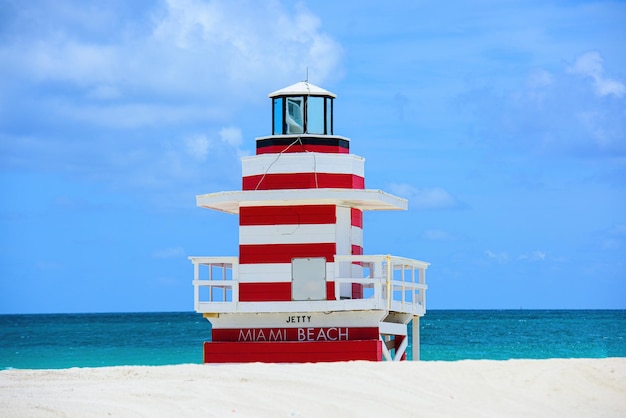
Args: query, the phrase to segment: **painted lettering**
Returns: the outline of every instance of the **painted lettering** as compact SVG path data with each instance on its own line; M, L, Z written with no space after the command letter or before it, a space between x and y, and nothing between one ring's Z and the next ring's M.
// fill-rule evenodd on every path
M336 341L347 340L349 339L348 332L349 328L344 328L331 327L327 328L297 328L297 341Z
M338 339L341 340L343 335L343 340L349 340L348 333L349 328L344 328L345 331L342 335L341 328L339 328L338 331Z
M284 341L286 336L286 330L277 329L275 333L274 331L276 330L270 328L269 341Z
M245 334L243 328L239 333L238 341L253 341L252 336L252 330L250 329L244 330L246 331Z
M312 316L310 315L291 315L293 316L288 316L285 322L288 323L310 323L311 321Z
M251 329L238 329L237 341L243 342L250 341L255 342L288 341L345 341L349 340L349 328L330 327L326 328L304 327L292 328L273 328Z
M320 328L316 338L316 341L324 340L325 341L327 340L326 335L323 328Z
M336 341L338 339L337 334L337 329L336 327L332 327L328 329L326 335L328 339L332 341ZM330 334L333 333L334 335L334 336Z

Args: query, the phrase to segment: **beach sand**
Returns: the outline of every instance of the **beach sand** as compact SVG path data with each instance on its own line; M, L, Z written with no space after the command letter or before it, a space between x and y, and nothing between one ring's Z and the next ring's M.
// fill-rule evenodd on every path
M365 417L371 416L432 417L626 417L626 358L594 359L510 360L506 361L472 360L449 362L356 362L301 364L260 364L145 366L64 369L60 370L0 370L0 417L90 417L94 416L157 417Z

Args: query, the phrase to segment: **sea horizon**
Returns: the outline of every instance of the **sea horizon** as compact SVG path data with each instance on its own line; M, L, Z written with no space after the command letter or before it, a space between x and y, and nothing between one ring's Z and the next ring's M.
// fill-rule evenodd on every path
M27 314L0 314L0 370L11 368L47 369L77 367L96 367L126 365L161 365L202 363L202 344L211 339L211 324L199 314L189 311L176 312L134 312ZM626 357L626 310L620 309L517 309L439 310L433 309L420 319L420 360L429 361L438 360L449 361L476 359L503 360L509 359L586 358Z

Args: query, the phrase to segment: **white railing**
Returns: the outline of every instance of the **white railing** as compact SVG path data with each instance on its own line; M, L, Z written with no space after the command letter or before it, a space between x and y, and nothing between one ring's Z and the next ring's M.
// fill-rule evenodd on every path
M238 257L189 257L194 266L194 307L197 312L206 313L237 312L275 312L330 311L363 310L374 309L421 315L425 313L426 300L425 295L427 287L425 280L425 272L429 264L421 261L386 255L336 255L334 266L334 278L328 277L335 282L335 300L279 302L239 302Z
M429 263L411 259L386 255L335 255L335 293L338 299L340 297L342 284L362 286L362 299L371 299L385 303L386 310L399 312L416 313L425 311L425 295L427 287L425 280L425 273ZM343 277L346 272L350 272L348 277Z
M235 309L239 298L238 265L238 257L189 257L194 266L194 277L193 281L194 291L194 307L197 312L201 312L200 308L200 304L212 304L221 311L224 309L231 311Z

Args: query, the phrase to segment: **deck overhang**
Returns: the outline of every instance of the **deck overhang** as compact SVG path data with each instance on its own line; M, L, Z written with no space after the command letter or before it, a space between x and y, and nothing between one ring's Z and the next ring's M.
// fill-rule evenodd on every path
M238 215L240 207L267 206L282 206L332 204L342 206L347 206L362 210L408 210L408 200L384 192L380 190L366 189L289 189L285 190L262 190L240 191L229 191L200 195L196 196L197 206Z

